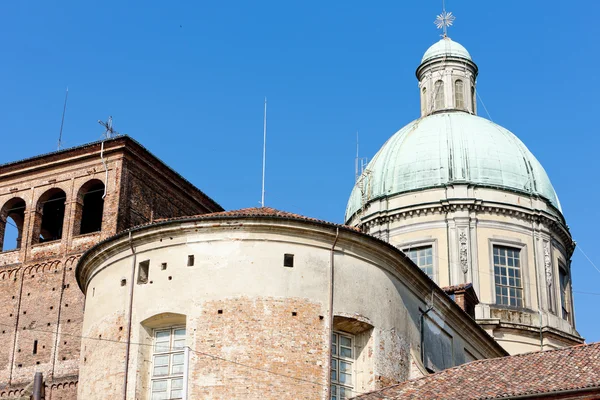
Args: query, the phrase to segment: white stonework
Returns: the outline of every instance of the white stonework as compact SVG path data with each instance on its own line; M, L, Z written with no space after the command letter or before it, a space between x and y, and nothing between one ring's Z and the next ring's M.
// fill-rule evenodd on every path
M560 288L557 277L559 264L570 274L570 259L575 246L561 211L558 199L545 172L537 160L512 133L475 115L475 79L479 70L465 50L457 51L456 42L449 42L454 50L443 53L446 38L436 45L435 56L426 57L417 70L421 100L421 117L398 132L378 153L367 167L368 175L361 176L362 182L370 191L358 198L356 187L351 195L347 209L346 222L403 249L434 242L434 278L439 287L471 282L481 303L475 308L478 322L512 354L584 343L574 326L572 295L568 286L567 300L568 316L562 316ZM493 252L495 247L518 253L520 279L517 287L502 288L502 279L496 279ZM520 306L500 304L503 300L496 297L496 289L519 297ZM443 107L436 105L434 87L437 80L442 80L444 94ZM457 104L454 84L458 78L464 81L464 102ZM500 137L505 140L501 151L497 151ZM499 272L513 273L514 269L507 267Z

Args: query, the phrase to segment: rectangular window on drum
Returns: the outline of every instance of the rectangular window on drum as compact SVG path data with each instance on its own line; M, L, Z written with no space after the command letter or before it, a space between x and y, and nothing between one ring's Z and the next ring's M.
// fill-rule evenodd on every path
M174 400L183 398L183 381L185 362L185 343L186 331L185 327L174 327L176 328L158 329L154 331L154 338L152 360L151 387L151 400Z
M522 275L520 259L520 249L502 246L493 246L493 258L496 300L496 304L519 307L523 307L523 290Z
M569 321L569 303L568 299L569 291L569 277L567 272L565 268L561 265L559 265L559 274L560 288L561 300L562 318Z
M433 250L432 246L420 246L422 247L410 248L403 250L407 256L424 272L432 279L434 279L433 262Z

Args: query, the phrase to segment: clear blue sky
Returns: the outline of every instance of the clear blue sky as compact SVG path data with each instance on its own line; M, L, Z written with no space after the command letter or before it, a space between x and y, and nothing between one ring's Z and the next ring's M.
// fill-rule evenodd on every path
M371 158L388 137L419 115L419 101L415 70L425 49L440 38L433 23L442 1L380 1L376 2L352 1L228 1L70 1L59 2L35 1L2 1L0 33L3 58L0 68L0 109L4 143L0 152L0 164L56 149L65 89L70 90L63 140L66 147L100 139L102 131L96 120L113 116L116 130L130 135L228 209L257 206L260 202L263 98L269 97L268 124L267 206L341 223L354 178L355 132L360 131L361 155ZM494 121L517 134L545 167L557 191L574 239L600 269L598 157L600 138L596 121L600 99L598 35L594 17L600 14L600 2L583 0L576 2L507 0L501 2L448 0L447 8L458 17L449 35L467 47L479 67L478 91ZM578 331L589 341L600 341L599 296L579 292L600 293L600 274L577 249L572 261ZM487 116L480 104L480 115Z

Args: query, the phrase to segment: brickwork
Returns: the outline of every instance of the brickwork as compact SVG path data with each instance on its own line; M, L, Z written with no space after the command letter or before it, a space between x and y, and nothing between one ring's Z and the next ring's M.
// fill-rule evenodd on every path
M100 158L101 144L96 143L0 166L0 246L2 246L8 216L14 219L20 230L20 249L0 253L0 337L4 344L0 350L0 398L14 398L20 396L24 387L33 379L35 372L42 372L47 386L46 397L52 399L75 399L80 358L84 297L75 280L75 266L80 255L96 243L136 224L148 222L155 215L166 217L223 210L219 206L127 136L105 141L102 153L107 169ZM41 243L43 207L50 195L61 192L65 194L63 223L58 228L62 234L61 239ZM106 185L100 231L81 235L81 221L86 189Z
M318 399L325 396L327 381L328 330L325 321L318 318L323 312L320 305L301 299L260 299L241 298L224 301L213 301L204 304L202 314L195 322L195 330L189 333L193 336L192 349L239 363L245 366L193 353L190 381L190 398L222 399L227 398L256 398L273 399L290 398L292 387L295 399ZM294 380L283 375L299 378Z

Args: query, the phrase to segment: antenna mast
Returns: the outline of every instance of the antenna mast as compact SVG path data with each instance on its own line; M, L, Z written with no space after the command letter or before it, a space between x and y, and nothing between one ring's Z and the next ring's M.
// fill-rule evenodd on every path
M262 171L262 190L261 203L261 207L264 207L265 201L265 180L266 158L266 144L267 122L267 99L265 96L264 105L264 109L263 132L263 148Z
M358 130L356 133L356 149L355 168L355 183L358 179L359 173L359 145Z
M66 88L66 92L63 110L61 123L59 135L58 144L58 150L60 150L62 143L62 134L64 123L64 121L66 110L68 95L68 87Z

